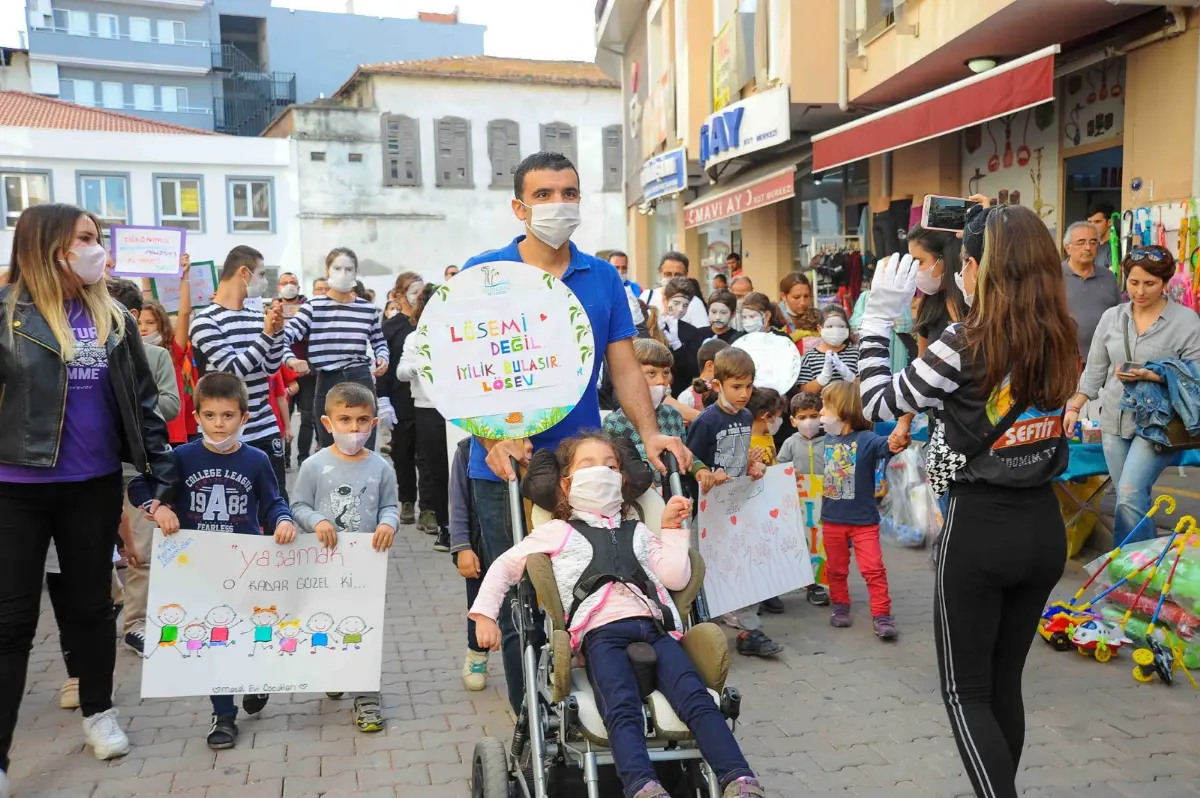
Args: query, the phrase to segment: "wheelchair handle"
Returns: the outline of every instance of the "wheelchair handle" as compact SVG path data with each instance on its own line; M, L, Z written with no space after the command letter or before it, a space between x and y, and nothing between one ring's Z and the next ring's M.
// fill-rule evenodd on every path
M510 457L510 465L516 478L508 482L510 520L513 532L514 545L519 544L528 533L526 528L524 508L520 488L520 478L519 461L514 457Z

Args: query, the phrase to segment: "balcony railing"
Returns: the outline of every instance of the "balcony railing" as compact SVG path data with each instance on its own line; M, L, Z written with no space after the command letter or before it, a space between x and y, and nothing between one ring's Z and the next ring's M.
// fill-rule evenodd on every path
M853 66L854 59L865 55L865 46L895 26L898 33L914 34L916 30L915 25L904 23L906 0L838 0L846 4L847 14L847 52Z
M256 62L234 45L226 43L211 45L212 61L213 70L228 72L253 73L264 73L263 67Z
M31 31L92 38L120 41L184 46L189 47L208 47L210 43L206 40L195 40L184 38L162 38L153 34L146 37L134 37L130 34L117 31L102 32L89 26L85 29L70 26L64 11L57 10L53 11L53 24L48 26L44 25L31 25Z
M288 73L233 73L222 79L222 95L214 99L214 124L216 131L233 135L255 136L262 132L275 116L283 109L294 103L296 99L296 83L294 74Z

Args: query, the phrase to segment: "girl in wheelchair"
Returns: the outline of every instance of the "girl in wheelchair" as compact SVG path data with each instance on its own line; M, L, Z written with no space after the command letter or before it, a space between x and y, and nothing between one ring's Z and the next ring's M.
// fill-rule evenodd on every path
M582 434L563 442L555 453L539 451L530 465L526 495L539 493L535 478L554 494L554 519L538 527L489 567L469 616L476 622L477 644L495 651L502 638L495 620L507 591L521 579L530 554L549 554L566 615L573 650L583 660L608 733L610 750L627 798L669 798L656 775L646 747L641 692L627 649L636 642L652 645L657 659L655 685L690 729L727 797L765 795L702 678L679 643L682 621L667 591L683 589L690 580L689 537L681 522L690 512L690 501L673 496L662 514L662 538L656 536L631 512L630 501L638 495L628 475L644 465L600 432Z

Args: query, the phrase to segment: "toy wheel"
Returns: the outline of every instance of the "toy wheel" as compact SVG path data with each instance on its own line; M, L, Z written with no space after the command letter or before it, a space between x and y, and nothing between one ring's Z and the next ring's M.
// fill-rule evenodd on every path
M1079 646L1076 651L1082 656L1086 657L1090 657L1091 653L1085 647Z
M509 798L509 777L507 753L502 742L494 738L486 738L476 743L473 754L471 784L472 798Z
M1148 683L1154 680L1154 673L1146 674L1142 666L1136 664L1132 671L1132 673L1136 681L1143 683Z
M1057 632L1052 635L1051 634L1050 643L1057 651L1064 652L1071 648L1071 642L1068 636L1063 632Z
M1133 656L1134 662L1139 666L1152 666L1154 662L1154 654L1150 649L1140 648L1134 651Z
M1098 646L1094 654L1096 661L1103 663L1107 662L1112 658L1113 654L1112 650L1106 647L1102 648Z

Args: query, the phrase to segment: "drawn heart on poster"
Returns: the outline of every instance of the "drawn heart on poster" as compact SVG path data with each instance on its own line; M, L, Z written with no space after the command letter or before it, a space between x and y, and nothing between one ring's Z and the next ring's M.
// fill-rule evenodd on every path
M545 321L547 320L547 316L544 314L539 314L540 316L540 320L544 322Z
M787 468L786 468L784 473L789 476L793 475L795 472L794 473L794 468L790 467L789 467Z
M703 512L706 508L707 504L706 500L702 500L700 504L700 508Z
M770 517L776 520L779 516L779 511L778 509L774 509L769 512Z
M738 516L734 515L730 517L730 521L732 525L736 526L737 524L737 517Z
M708 529L704 528L701 533L701 538L706 538L707 536L707 530Z

